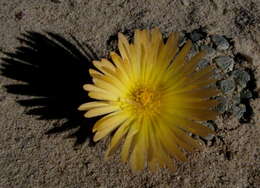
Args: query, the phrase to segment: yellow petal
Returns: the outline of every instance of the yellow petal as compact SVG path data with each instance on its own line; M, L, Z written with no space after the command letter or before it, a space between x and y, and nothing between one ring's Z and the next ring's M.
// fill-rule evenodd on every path
M188 75L192 72L196 70L195 69L197 66L200 60L206 55L205 51L200 51L200 52L196 54L196 55L192 57L190 61L186 64L184 69L183 72L184 73L186 74L184 75Z
M133 144L133 152L131 153L130 162L131 167L133 171L143 170L142 169L144 168L145 162L145 157L146 157L142 150L141 151L140 143L141 145L141 141L137 141L136 141L134 146Z
M112 154L113 154L118 147L123 138L127 133L129 129L129 127L131 124L131 120L129 119L125 121L118 129L113 136L113 137L110 144L108 149L107 150L105 157L107 158Z
M118 69L124 72L125 70L123 68L122 63L123 65L123 60L117 53L113 52L111 52L110 55L113 61Z
M106 59L102 58L101 61L104 68L105 66L105 68L114 72L115 72L116 69L113 63L112 63Z
M130 129L128 133L122 148L121 155L121 160L124 162L126 162L128 158L131 146L132 145L134 145L135 141L135 137L138 132L138 128L136 123L133 123L133 124Z
M118 47L121 55L123 59L128 59L128 60L132 59L130 58L131 54L130 56L129 45L128 40L126 38L122 33L119 33L118 36Z
M215 120L218 113L214 111L206 109L203 109L189 108L180 107L176 109L175 108L173 113L174 113L182 117L186 117L190 119L198 121Z
M108 73L107 69L108 70L112 72L116 71L115 70L115 67L107 60L105 59L100 60L102 61L93 61L93 65L99 70L103 73L105 74L109 74Z
M88 93L88 96L94 99L101 100L116 101L118 100L118 97L112 94L104 93L106 92L100 92L92 91Z
M135 47L140 46L142 45L146 47L146 45L147 47L149 43L148 43L150 39L150 32L149 32L146 30L135 30L134 39L134 43Z
M151 159L153 160L148 161L148 167L151 172L154 172L158 170L159 166L158 164L158 160L155 158Z
M92 84L85 84L84 86L83 84L83 89L86 91L90 91L101 92L106 93L107 91Z
M112 84L108 82L98 78L94 78L93 81L96 86L108 91L110 91L110 92L115 94L115 95L119 96L121 93L120 89L116 87Z
M138 123L140 127L140 130L136 136L135 145L133 145L133 151L131 155L130 162L131 166L134 171L142 170L145 166L146 160L147 160L148 146L149 148L148 141L148 129L150 125L149 124L149 120L148 122L146 118L145 119L141 119Z
M175 115L171 115L172 120L172 124L177 127L181 128L190 132L197 135L204 137L204 136L208 136L210 134L214 134L214 131L213 131L209 128L193 121L189 120L179 116Z
M91 109L86 113L83 115L88 118L102 115L117 111L120 109L118 106L110 105L106 106Z
M202 80L198 80L193 82L193 84L189 84L188 86L188 83L183 84L183 86L186 90L191 89L196 89L208 86L209 85L214 83L215 84L217 80L218 79L206 79Z
M192 58L188 63L184 64L183 69L173 77L171 81L171 88L174 89L178 88L183 87L183 86L188 79L189 81L189 76L194 72L197 65L199 61L205 54L205 53L206 52L202 51L193 56Z
M118 88L119 90L124 89L128 89L126 84L123 81L121 77L118 77L118 71L112 74L100 75L96 75L93 77L93 81L95 84L95 79L103 80L103 81L108 83L112 85L114 87ZM102 87L101 85L100 87ZM105 67L104 68L105 70Z
M163 148L162 143L164 138L160 137L157 131L156 133L157 137L155 137L156 139L156 144L154 150L154 151L158 152L156 154L156 156L158 160L159 166L162 168L168 167L169 169L174 170L173 162L165 150L165 148Z
M218 95L220 92L215 88L204 88L200 89L197 89L193 91L189 91L177 92L179 91L169 93L170 96L171 94L173 98L178 98L179 96L179 99L183 100L187 99L185 100L189 100L202 99L208 98Z
M178 128L172 126L172 129L174 133L174 137L176 142L179 146L180 147L185 149L186 150L191 152L195 150L196 149L200 149L201 147L198 141L187 135L187 133L186 133L182 130Z
M149 130L149 144L151 147L151 154L149 158L148 157L149 168L156 168L157 165L162 168L167 167L173 170L174 170L173 162L163 147L162 144L164 138L162 138L159 132L159 130L160 130L158 126L160 125L157 121L156 119L153 119L151 124L148 130ZM154 163L156 164L153 164Z
M162 128L158 129L159 133L157 134L160 134L161 142L167 152L172 156L182 161L186 161L187 159L184 154L180 150L176 144L176 140L174 135L171 130L164 125L164 127L160 127ZM163 126L162 124L161 126Z
M159 29L157 28L153 29L152 28L151 35L151 42L153 53L149 55L151 55L153 60L157 62L154 63L159 63L158 61L159 49L163 46L163 42L162 35Z
M126 116L123 112L119 111L112 113L103 117L95 123L95 124L93 128L93 132L100 131L101 131L109 127L120 124L125 121L127 117Z
M192 46L192 43L189 39L184 46L173 61L171 65L170 65L168 69L170 74L169 74L172 78L173 74L175 76L177 76L177 73L179 73L181 69L185 62L185 58L190 50Z
M139 29L136 29L134 33L134 45L137 46L141 46L141 43L142 39L141 34L142 30L141 32Z
M178 33L171 33L166 43L159 53L160 53L159 56L158 61L161 62L161 66L163 66L162 70L164 71L165 69L176 55L177 51L178 51L178 47L179 35Z
M98 71L93 69L89 69L89 73L91 77L102 76L104 75L102 73Z
M95 129L97 130L96 134L95 134L93 139L95 142L101 139L106 136L114 130L123 123L126 119L126 117L119 115L113 117L113 116L105 121L103 121L103 123L99 125L100 126Z
M190 84L193 84L194 81L201 80L206 80L213 76L214 71L214 67L212 66L208 66L196 72L190 76L188 77L190 77L189 81L190 79Z
M209 100L193 101L187 101L183 100L182 102L181 100L179 104L176 103L175 106L178 108L183 108L198 109L202 109L209 110L215 107L219 104L219 101L217 100Z
M107 103L96 101L98 102L91 102L85 103L79 106L78 109L78 110L83 111L85 111L93 108L107 106L108 104Z

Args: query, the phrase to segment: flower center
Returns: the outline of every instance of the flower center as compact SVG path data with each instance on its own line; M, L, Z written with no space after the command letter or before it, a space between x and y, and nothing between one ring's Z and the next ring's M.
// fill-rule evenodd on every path
M147 115L151 115L155 113L158 113L160 105L160 94L159 92L149 88L145 87L138 87L137 89L133 90L127 100L127 105L129 110L136 115L140 116Z
M161 91L160 89L156 90L148 87L140 86L131 91L123 98L119 99L121 109L130 112L132 115L141 117L145 115L146 116L154 115L159 113L160 111L161 95Z
M155 95L154 97L154 92L146 88L141 88L137 90L133 93L133 99L136 103L142 107L145 107L151 105L151 102L152 104L154 99Z

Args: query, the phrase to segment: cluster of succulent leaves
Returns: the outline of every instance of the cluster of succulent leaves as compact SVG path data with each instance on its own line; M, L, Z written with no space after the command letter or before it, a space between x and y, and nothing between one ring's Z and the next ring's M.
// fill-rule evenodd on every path
M232 116L236 118L241 122L249 122L252 114L251 106L249 101L255 97L254 90L254 75L251 69L250 65L250 61L247 57L235 52L232 40L224 36L220 35L210 35L203 31L199 29L200 30L195 30L189 33L184 34L180 46L184 44L187 39L191 39L194 45L192 55L201 50L207 50L207 56L203 59L201 61L198 68L200 69L210 64L216 66L216 72L215 77L219 80L216 84L218 88L221 92L221 95L217 97L221 103L217 107L218 112L226 117ZM204 124L216 131L217 125L213 121L209 121ZM205 138L205 140L211 140L215 136L210 136Z

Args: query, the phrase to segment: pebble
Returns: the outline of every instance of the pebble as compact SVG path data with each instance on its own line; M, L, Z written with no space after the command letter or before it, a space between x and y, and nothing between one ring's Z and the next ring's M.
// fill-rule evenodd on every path
M222 73L217 69L214 70L214 75L213 76L216 80L220 80L223 79L224 76L223 73Z
M233 106L233 110L232 108L233 113L236 117L240 119L240 117L241 119L246 111L246 106L243 104L241 104L237 106Z
M223 36L219 35L213 35L211 38L214 44L218 50L227 50L229 47L230 46L228 41Z
M200 49L203 50L205 50L207 53L207 55L212 55L216 52L215 51L212 47L205 45L203 45L203 47L202 45Z
M233 98L232 96L233 104L240 104L241 102L241 96L239 94L235 95Z
M222 96L219 96L215 98L219 101L221 102L217 105L216 109L219 113L223 113L228 110L229 106L228 102L226 98Z
M236 87L235 82L232 78L228 78L230 79L223 80L219 82L219 85L220 89L223 93L227 93L233 91L235 88Z
M214 62L216 63L219 68L225 72L227 72L232 71L234 66L234 62L233 58L232 58L228 56L219 56L215 58L214 57Z
M245 88L247 84L250 79L250 77L249 73L243 70L235 70L232 74L233 77L235 81L241 88Z
M197 31L193 31L190 35L190 37L192 41L192 42L196 42L202 39L203 38L203 34L201 34L201 33Z
M210 64L209 60L205 59L201 59L198 64L198 68L201 69L205 68L206 67Z
M240 94L242 99L249 99L253 97L253 95L251 91L247 89L243 89Z

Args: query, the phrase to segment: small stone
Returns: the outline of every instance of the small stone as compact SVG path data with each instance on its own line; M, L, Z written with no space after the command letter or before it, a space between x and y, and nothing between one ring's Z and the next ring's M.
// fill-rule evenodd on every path
M241 92L241 94L240 94L242 99L249 99L253 97L253 95L251 91L247 89L243 89Z
M227 42L226 38L220 35L213 35L211 38L213 42L218 50L227 50L229 47L230 46L228 40Z
M237 104L236 105L241 103L241 96L238 94L233 97L232 98L233 104Z
M206 51L208 55L213 55L215 51L212 47L206 45L202 45L204 46L201 46L201 50L205 50Z
M249 73L243 70L235 70L232 74L233 77L235 81L241 88L245 88L247 84L247 83L250 79L250 77Z
M236 117L240 119L240 117L241 119L246 111L246 106L243 104L241 104L237 106L233 106L233 110L232 108L233 113Z
M233 58L232 58L228 56L219 56L215 58L214 57L214 61L217 65L222 71L227 72L232 71L234 66L234 62Z
M205 68L205 67L209 66L209 60L205 59L201 59L198 64L198 68L201 69Z
M235 82L233 79L225 79L227 80L223 80L219 82L219 85L220 89L223 93L227 93L233 91L235 88L236 87Z
M202 34L197 31L193 31L190 35L190 37L192 41L192 42L196 42L202 39L203 38L203 34Z
M229 106L227 99L224 97L220 96L215 98L219 101L219 103L216 108L216 109L219 113L223 113L228 110Z
M215 80L219 80L223 79L224 76L223 73L222 73L217 69L215 69L213 74L213 78L217 79Z

